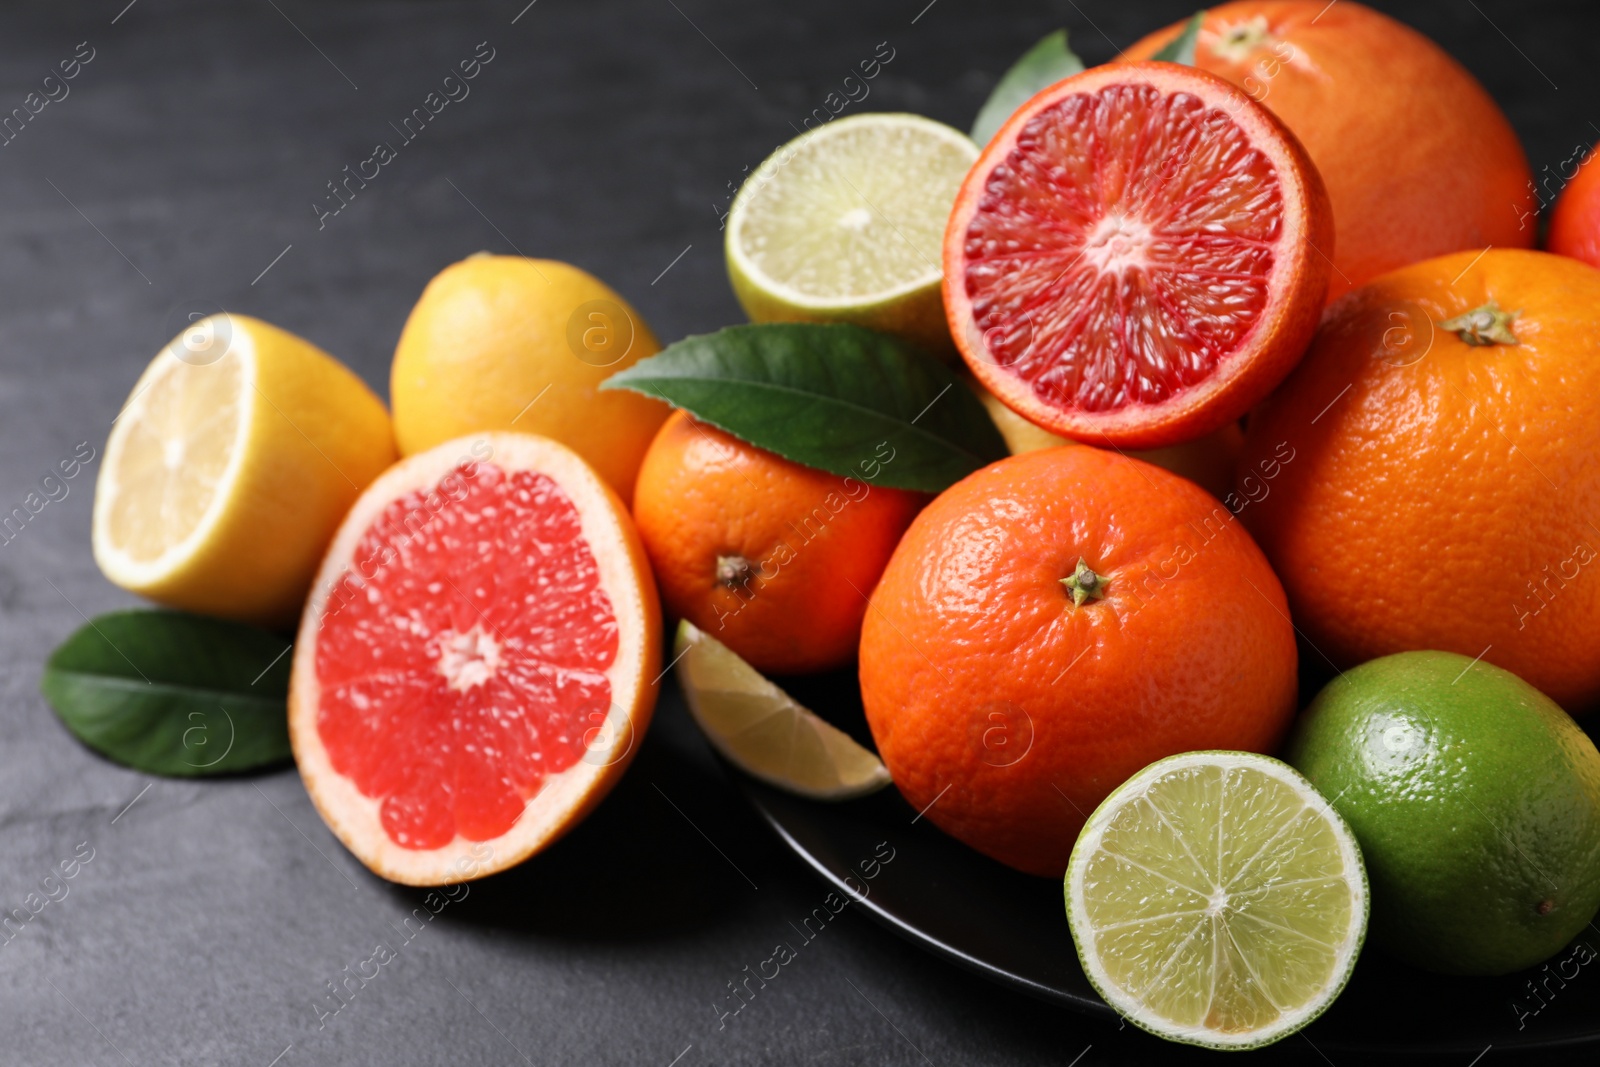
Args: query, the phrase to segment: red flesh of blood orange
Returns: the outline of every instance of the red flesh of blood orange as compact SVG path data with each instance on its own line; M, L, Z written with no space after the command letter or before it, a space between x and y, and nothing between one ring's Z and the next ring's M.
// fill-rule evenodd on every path
M354 507L329 552L296 646L290 730L311 796L335 833L375 872L398 881L430 885L485 874L519 862L577 822L620 774L651 713L660 650L655 588L622 504L573 453L545 439L513 434L490 434L451 442L399 464L375 483Z
M1278 383L1302 354L1317 324L1331 266L1332 216L1320 178L1298 141L1269 112L1222 79L1189 67L1152 62L1089 70L1048 88L1023 105L987 146L965 181L946 232L944 290L951 330L970 368L1003 402L1039 426L1090 443L1150 449L1194 439L1240 416Z

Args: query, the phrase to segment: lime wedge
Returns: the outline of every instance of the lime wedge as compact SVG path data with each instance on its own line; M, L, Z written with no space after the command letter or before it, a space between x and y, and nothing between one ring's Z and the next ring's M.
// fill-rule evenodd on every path
M877 756L791 698L723 644L684 620L679 627L675 643L676 671L690 711L714 747L739 768L774 786L812 799L843 800L875 792L890 783L889 773Z
M979 148L963 133L928 119L908 114L864 114L827 123L798 137L775 152L742 184L726 223L726 252L731 282L752 321L848 322L897 334L938 352L952 349L940 293L943 233L961 183L977 156Z
M1122 785L1092 814L1074 846L1065 881L1068 918L1085 972L1102 997L1131 1022L1166 1039L1215 1048L1248 1048L1275 1041L1309 1024L1339 995L1353 968L1367 930L1368 889L1361 854L1349 828L1303 776L1278 760L1243 752L1194 752L1156 761Z

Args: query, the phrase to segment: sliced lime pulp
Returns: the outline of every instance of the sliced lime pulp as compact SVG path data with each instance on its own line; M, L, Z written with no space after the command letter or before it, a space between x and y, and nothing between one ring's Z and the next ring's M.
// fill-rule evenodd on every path
M1278 760L1249 753L1197 752L1158 760L1121 786L1091 815L1074 848L1065 881L1068 917L1085 972L1102 996L1131 1022L1168 1039L1212 1047L1253 1047L1276 1040L1312 1022L1343 989L1365 937L1368 908L1366 878L1360 852L1348 827L1304 777Z
M930 347L949 343L939 291L944 230L958 190L979 149L964 134L931 120L909 114L864 114L834 121L801 135L775 152L745 181L729 213L726 243L730 278L741 302L754 321L844 321L903 334Z

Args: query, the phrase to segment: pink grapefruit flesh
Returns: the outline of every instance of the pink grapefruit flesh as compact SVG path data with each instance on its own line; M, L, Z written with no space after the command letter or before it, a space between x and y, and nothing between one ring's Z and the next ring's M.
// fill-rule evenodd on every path
M495 433L452 441L403 461L375 482L355 505L329 550L297 641L291 697L291 736L307 789L331 829L372 871L407 884L444 884L501 870L530 856L580 820L620 775L647 723L654 701L660 642L655 590L630 520L618 499L575 453L545 438Z
M945 237L945 302L952 331L969 367L1006 405L1047 430L1090 443L1150 449L1195 439L1237 418L1273 388L1300 358L1318 321L1331 267L1332 216L1320 178L1298 141L1267 110L1218 77L1188 67L1152 62L1097 68L1055 84L1024 104L982 153L963 185Z

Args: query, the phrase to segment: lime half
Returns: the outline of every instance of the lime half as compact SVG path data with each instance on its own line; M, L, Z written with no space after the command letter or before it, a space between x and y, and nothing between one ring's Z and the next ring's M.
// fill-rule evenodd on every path
M1244 1048L1268 1044L1309 1024L1339 995L1353 968L1366 932L1369 902L1363 861L1351 831L1309 782L1291 767L1269 757L1239 752L1194 752L1156 761L1122 785L1095 811L1077 839L1064 884L1068 918L1085 972L1102 997L1130 1021L1166 1039L1215 1048Z
M804 134L780 148L745 181L732 206L726 226L727 263L734 290L752 321L849 322L898 334L934 351L953 351L940 294L943 236L959 187L978 154L978 147L963 133L918 115L873 113L836 120Z
M814 799L843 800L875 792L890 783L888 771L877 756L791 698L722 643L683 620L675 641L676 672L691 713L714 747L739 768L779 788Z

